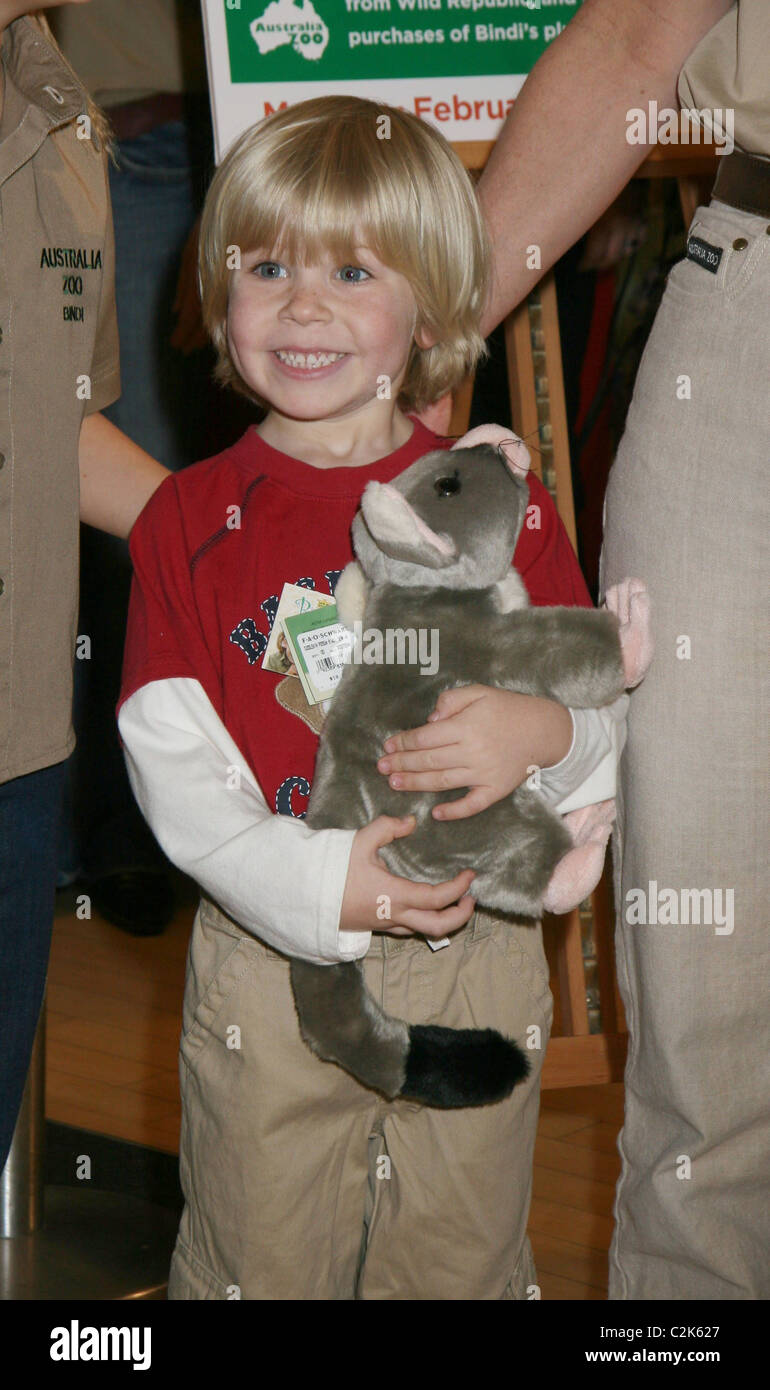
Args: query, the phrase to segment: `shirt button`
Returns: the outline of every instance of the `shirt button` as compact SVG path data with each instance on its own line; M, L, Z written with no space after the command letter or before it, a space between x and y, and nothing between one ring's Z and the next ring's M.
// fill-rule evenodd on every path
M734 240L732 244L734 249L739 251L745 249L748 244L747 238L739 237Z

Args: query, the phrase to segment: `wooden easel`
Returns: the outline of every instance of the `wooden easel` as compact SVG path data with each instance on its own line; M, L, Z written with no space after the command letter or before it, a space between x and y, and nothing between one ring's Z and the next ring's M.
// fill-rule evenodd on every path
M609 863L589 902L561 917L544 917L543 930L554 998L554 1025L546 1055L541 1084L544 1089L599 1084L622 1080L628 1037L615 971L613 888ZM539 436L537 454L533 449L533 469L551 492L573 546L577 550L576 530L555 281L553 271L547 273L528 297L505 319L504 330L512 420L519 437ZM707 200L718 162L711 146L658 146L647 159L634 177L677 177L685 226L689 225L697 204ZM461 436L468 428L473 390L473 377L463 383L454 396L450 433ZM455 148L469 172L481 171L490 155L492 142L456 143ZM595 973L601 1029L591 1033L584 942Z

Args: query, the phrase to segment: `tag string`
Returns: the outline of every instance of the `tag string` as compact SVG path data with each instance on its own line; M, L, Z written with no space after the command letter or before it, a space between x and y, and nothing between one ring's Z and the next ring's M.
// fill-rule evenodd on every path
M517 436L502 440L496 447L499 452L503 445L507 443L524 443L535 434L539 434L540 425L528 435L523 437ZM531 445L532 449L542 455L542 451L537 446Z

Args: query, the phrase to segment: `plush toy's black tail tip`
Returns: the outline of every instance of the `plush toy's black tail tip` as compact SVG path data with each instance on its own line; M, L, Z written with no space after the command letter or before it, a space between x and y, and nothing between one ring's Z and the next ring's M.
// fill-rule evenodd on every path
M431 1026L410 1026L409 1031L410 1044L401 1096L437 1108L456 1108L480 1106L500 1101L509 1095L516 1084L528 1075L530 1068L528 1059L517 1044L493 1030L460 1030Z

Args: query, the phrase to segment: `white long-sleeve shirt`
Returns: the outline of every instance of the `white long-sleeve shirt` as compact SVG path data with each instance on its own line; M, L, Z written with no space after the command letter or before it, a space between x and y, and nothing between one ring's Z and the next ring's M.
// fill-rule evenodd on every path
M272 813L253 773L198 680L184 676L148 681L124 702L117 718L130 782L139 806L168 858L242 926L276 949L311 962L329 963L360 958L368 951L371 933L340 931L339 921L354 830L310 828L301 819ZM541 771L541 792L561 813L614 796L617 761L624 742L627 695L602 710L573 711L573 745L559 765Z

